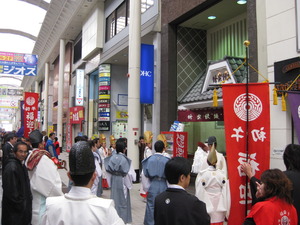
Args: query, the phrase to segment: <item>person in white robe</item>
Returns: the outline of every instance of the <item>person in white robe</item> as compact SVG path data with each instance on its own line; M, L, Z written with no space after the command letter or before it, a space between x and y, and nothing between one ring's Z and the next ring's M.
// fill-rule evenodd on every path
M144 134L145 142L146 146L144 151L144 155L143 159L145 159L149 157L155 153L154 151L153 153L152 146L153 133L150 131L145 131Z
M145 131L144 134L145 150L144 148L143 160L151 156L152 156L152 145L153 133L150 131ZM141 198L142 196L144 202L148 201L146 199L147 195L147 191L145 191L143 187L143 183L148 182L148 181L144 174L143 170L141 170L141 176L140 174L141 179L140 190L139 190Z
M162 152L163 156L164 156L170 159L173 157L167 152L168 144L166 137L164 134L160 134L157 136L157 140L161 140L164 144L164 151Z
M95 172L94 156L87 141L81 141L74 144L70 150L69 159L70 170L68 173L69 178L73 180L74 184L71 188L70 192L65 194L64 196L46 198L46 211L42 219L42 225L81 225L85 224L94 225L124 225L123 220L118 215L114 207L114 203L112 200L100 198L91 193L91 188L97 175Z
M195 184L196 192L196 196L200 200L206 203L207 211L211 218L211 224L215 224L220 225L224 222L226 217L228 220L230 209L230 204L231 200L230 196L229 181L225 173L221 170L216 168L217 160L217 155L213 144L207 159L209 166L206 170L199 172Z
M103 163L105 158L108 157L108 150L106 146L106 136L104 134L100 134L100 140L99 138L101 146L98 150L99 151L97 151L101 158L102 164L102 188L108 188L107 180L106 175L107 174L105 168L104 163Z
M39 144L43 143L43 134L38 130L34 130L29 134L30 141L33 149L28 156L25 162L25 166L27 167L30 181L31 190L33 198L32 203L32 225L37 225L42 224L41 219L45 211L46 205L46 198L52 196L63 196L62 187L62 182L57 167L51 159L51 155L48 151L37 148L40 146L45 146Z
M221 152L220 154L217 150L217 141L215 136L210 136L206 141L209 150L208 154L209 153L211 149L213 144L214 144L217 157L217 160L216 169L222 170L225 174L227 178L228 177L227 166L225 158ZM207 169L209 165L207 162L208 161L204 158L203 157L203 162L201 167L199 171L201 171Z
M208 146L201 142L198 142L198 146L196 152L195 151L192 167L192 172L197 174L201 171L207 168L208 166L207 162L207 158L209 151L209 150Z
M116 154L117 153L116 150L116 140L114 136L115 135L110 135L110 141L109 154L108 155Z
M96 176L95 180L91 189L92 194L93 194L99 197L102 195L102 194L103 193L98 191L100 190L98 186L99 184L99 180L102 179L101 159L97 152L96 153L97 149L96 142L92 140L89 140L88 142L93 153L94 157L94 161L96 169L97 176Z
M132 222L131 203L130 196L130 189L132 188L132 184L136 179L136 174L133 168L131 161L125 154L126 148L126 144L122 141L117 141L116 146L116 150L117 154L114 154L104 159L104 163L107 174L107 178L108 184L111 188L111 199L113 199L115 203L116 210L118 214L123 220L126 224Z

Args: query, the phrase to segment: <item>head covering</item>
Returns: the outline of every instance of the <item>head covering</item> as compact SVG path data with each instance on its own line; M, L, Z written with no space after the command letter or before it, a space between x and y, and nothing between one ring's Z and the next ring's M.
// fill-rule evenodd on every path
M198 142L198 147L201 147L202 149L208 147L202 142Z
M100 139L99 137L100 141L101 144L106 143L106 136L104 134L100 134Z
M36 129L37 130L33 130L29 135L29 137L31 144L37 144L42 142L43 140L43 135L40 131Z
M207 157L207 161L212 165L216 165L217 161L217 157L214 143L213 143L210 151Z
M94 172L95 171L95 167L94 156L88 143L89 142L84 141L80 141L80 142L75 143L72 147L69 154L69 160L70 174L73 175L83 175Z
M152 143L153 133L150 131L145 131L144 134L145 143Z
M206 143L207 141L208 145L212 145L214 142L216 145L217 141L215 136L211 136L207 139Z
M110 144L113 145L111 144L116 144L116 140L114 136L115 135L110 135Z
M168 145L166 137L164 134L160 134L157 136L157 140L161 140L164 144L165 149Z

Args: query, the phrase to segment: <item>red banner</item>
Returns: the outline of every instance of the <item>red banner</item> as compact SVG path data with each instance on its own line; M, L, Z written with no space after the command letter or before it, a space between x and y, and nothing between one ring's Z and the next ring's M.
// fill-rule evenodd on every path
M269 94L269 83L252 83L248 85L248 99L247 97L246 84L227 84L223 85L224 119L227 155L228 173L230 183L231 199L231 205L230 216L228 221L228 225L242 224L245 218L246 206L246 201L248 211L251 207L252 199L250 192L249 182L246 189L246 175L240 172L240 165L247 161L251 164L252 171L258 179L264 170L269 169L270 155L270 117Z
M38 102L39 94L37 93L25 92L24 95L25 96L24 103L24 137L27 138L29 137L29 133L35 129L35 123L37 119L38 113Z
M82 120L84 120L84 107L82 106L77 106L75 107L71 107L70 110L70 124L81 124Z

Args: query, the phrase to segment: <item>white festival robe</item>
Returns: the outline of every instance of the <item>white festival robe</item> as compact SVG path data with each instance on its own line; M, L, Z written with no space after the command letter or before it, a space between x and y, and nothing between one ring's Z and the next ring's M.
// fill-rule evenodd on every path
M217 159L216 169L222 170L225 174L228 179L228 177L227 166L225 158L222 153L217 152L217 150L216 149ZM202 161L201 165L198 166L198 168L194 168L198 171L198 174L201 170L202 171L208 168L209 166L207 162L207 157L209 153L209 150L205 155L205 153L201 156L203 157L201 161Z
M100 179L102 179L102 171L100 163L101 165L101 159L98 153L97 152L93 152L95 165L96 169L95 172L96 170L97 175L95 180L94 181L93 185L91 189L92 194L96 195L99 197L101 196L99 194L98 196L97 193L99 188L99 184L102 185L102 182L99 183ZM101 186L100 188L102 188Z
M200 172L197 176L195 185L196 189L196 196L200 200L206 203L206 207L207 211L211 218L211 223L216 223L225 221L225 217L228 218L229 216L231 200L230 196L229 181L225 175L224 171L217 169L210 165L206 170Z
M91 194L90 189L85 187L72 186L71 191L63 196L57 197L51 197L47 198L46 204L47 208L46 212L43 218L43 225L98 225L124 225L123 221L118 215L114 207L114 202L110 199L105 199L97 197Z
M204 151L199 145L194 155L194 157L192 167L192 172L197 174L201 171L207 168L208 167L207 160L208 152Z
M32 171L28 170L28 173L30 181L31 190L33 198L32 203L32 225L36 225L41 224L41 219L45 211L46 207L46 198L52 196L59 196L63 195L62 188L62 183L57 167L51 159L44 155L43 155L39 162L36 166ZM31 155L34 149L27 158L28 160ZM27 168L27 161L26 159L25 164Z

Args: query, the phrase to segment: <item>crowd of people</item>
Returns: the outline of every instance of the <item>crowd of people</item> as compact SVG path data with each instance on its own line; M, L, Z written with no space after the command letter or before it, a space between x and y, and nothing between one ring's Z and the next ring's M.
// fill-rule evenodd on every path
M62 181L58 172L59 158L61 150L54 133L46 134L34 129L27 139L18 138L14 132L7 133L3 138L2 151L2 185L3 189L2 206L2 224L10 225L63 224L104 224L111 225L132 224L132 219L130 191L137 177L131 161L127 156L127 138L115 139L113 135L109 136L110 146L106 146L106 137L102 134L97 138L92 139L85 136L77 136L69 153L69 170L67 174L69 178L68 192L64 194L62 190ZM210 225L222 225L229 217L231 202L229 183L226 161L223 155L217 151L217 139L213 135L204 142L199 142L192 164L188 159L180 157L172 157L166 150L168 144L164 135L160 134L156 142L152 143L153 135L151 131L147 131L139 138L140 179L141 177L140 194L146 203L144 225ZM260 179L253 176L251 166L248 162L241 165L241 170L249 177L252 196L252 207L243 224L248 225L276 225L280 224L299 225L300 203L300 145L290 144L285 149L283 158L286 168L284 172L278 169L271 169L264 171ZM192 173L196 174L195 189L195 195L187 192ZM110 189L110 199L101 198L104 189Z

